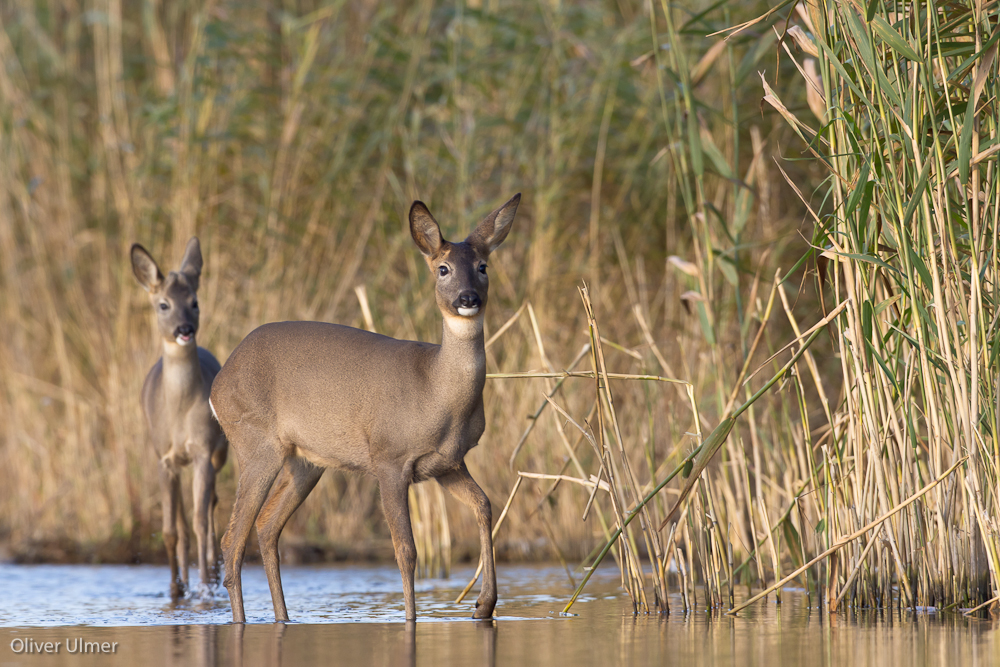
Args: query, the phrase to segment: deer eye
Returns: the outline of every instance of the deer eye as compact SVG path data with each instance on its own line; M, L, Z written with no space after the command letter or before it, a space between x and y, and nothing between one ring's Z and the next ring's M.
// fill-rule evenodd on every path
M439 266L438 271L439 275L443 277L444 276L448 275L449 271L449 269L446 265L443 265Z
M487 265L484 263L478 267L479 272L483 274L486 274Z
M159 305L160 310L164 311L169 310L170 306L167 302L161 302Z
M194 300L192 304L192 308L196 310L199 308L198 301L196 300Z

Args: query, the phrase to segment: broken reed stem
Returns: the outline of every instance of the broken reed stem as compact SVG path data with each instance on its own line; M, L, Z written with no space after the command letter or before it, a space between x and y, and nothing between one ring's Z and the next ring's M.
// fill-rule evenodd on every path
M492 373L486 375L487 379L521 379L544 378L570 378L575 377L592 379L598 376L604 376L604 374L591 371L560 371L558 372L533 372L511 373ZM691 384L688 381L654 375L611 373L605 374L609 379L654 381L687 385Z
M529 417L529 424L522 434L509 459L509 468L513 470L514 462L531 432L532 432L541 414L545 408L547 399L555 395L567 377L573 377L567 372L546 395L546 400L541 403L535 413ZM590 350L590 343L586 343L581 349L569 366L568 372L577 365L586 355ZM487 378L491 377L488 373Z
M880 527L882 523L907 507L936 487L955 471L969 457L962 457L936 479L903 502L899 504L894 508L847 537L840 540L834 545L765 590L730 610L725 613L733 615L779 588L827 557L855 540L874 528Z

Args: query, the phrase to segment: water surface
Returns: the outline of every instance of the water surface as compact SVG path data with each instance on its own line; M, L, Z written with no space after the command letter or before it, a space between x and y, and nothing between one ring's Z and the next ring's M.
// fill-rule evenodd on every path
M673 613L668 616L633 616L628 598L619 591L617 570L600 570L568 618L558 613L572 592L567 576L560 568L499 565L499 601L493 622L471 621L475 592L459 605L453 599L471 575L471 569L458 569L451 578L417 582L418 623L405 623L399 573L393 566L284 567L282 575L291 624L275 624L266 579L260 567L244 567L244 589L248 626L233 626L225 591L172 603L166 595L167 568L155 566L0 566L0 665L187 665L238 664L285 665L333 664L354 665L644 665L841 665L1000 664L998 622L951 613L846 611L833 615L811 607L801 591L786 590L780 607L771 599L733 618L714 612ZM107 653L80 653L80 648L104 643ZM60 653L27 652L48 642ZM675 611L681 607L679 598L671 600Z

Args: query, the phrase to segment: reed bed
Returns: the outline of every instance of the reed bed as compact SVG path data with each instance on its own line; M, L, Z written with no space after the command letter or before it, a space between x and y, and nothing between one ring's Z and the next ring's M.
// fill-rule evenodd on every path
M836 297L851 304L837 323L836 341L844 380L843 402L828 408L829 435L815 463L828 489L814 498L824 518L828 544L889 509L967 456L959 472L899 515L846 547L823 575L832 600L889 598L892 585L906 606L976 605L996 599L1000 588L994 518L998 510L996 317L997 225L995 145L997 141L995 8L976 3L936 4L871 3L865 8L838 1L810 7L798 7L789 31L800 50L786 50L808 85L810 118L787 111L765 79L766 100L793 123L829 176L817 193L814 245L821 253L821 277Z
M447 234L459 233L516 190L525 194L513 233L491 262L486 435L468 458L471 471L502 512L494 532L500 559L549 558L563 562L573 588L605 553L618 563L637 612L666 611L677 593L684 607L734 608L736 589L763 592L791 575L823 604L977 606L997 594L996 354L995 49L990 10L976 5L802 4L705 3L409 2L289 0L253 5L230 1L50 3L13 0L0 9L0 345L0 547L18 559L157 560L161 551L155 455L146 443L137 394L158 352L145 299L128 270L126 249L138 240L169 264L192 234L201 238L206 257L199 342L222 359L258 324L285 318L336 321L410 339L438 341L440 324L427 271L411 245L404 215L413 198L427 202ZM385 557L392 553L372 480L329 472L284 531L283 559ZM410 494L422 575L446 574L452 560L478 557L474 521L463 508L426 483ZM232 463L219 477L220 516L227 517L236 484ZM763 17L725 39L718 32Z

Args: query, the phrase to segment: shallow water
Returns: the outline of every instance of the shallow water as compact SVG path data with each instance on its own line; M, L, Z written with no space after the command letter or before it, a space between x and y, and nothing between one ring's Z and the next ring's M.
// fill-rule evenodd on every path
M834 615L809 607L803 593L787 589L779 607L772 598L734 618L707 612L633 617L628 599L618 589L618 574L612 568L597 572L569 618L558 613L572 592L565 573L560 568L501 565L498 569L500 599L493 622L471 621L475 592L459 606L452 602L473 571L457 569L449 580L421 580L417 585L418 623L404 623L400 578L394 566L284 567L282 577L292 623L275 625L264 571L251 565L244 568L244 589L248 626L233 626L226 592L173 604L164 593L168 576L165 566L0 566L0 665L185 665L238 664L287 665L329 664L502 665L640 665L644 664L713 665L835 665L1000 664L999 622L950 613L876 612L845 611ZM105 645L106 653L79 653L84 644ZM49 641L58 653L37 653Z

